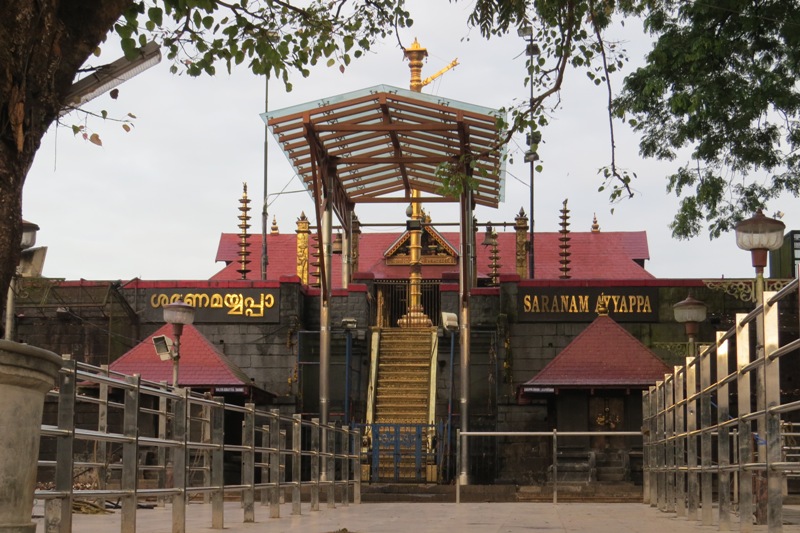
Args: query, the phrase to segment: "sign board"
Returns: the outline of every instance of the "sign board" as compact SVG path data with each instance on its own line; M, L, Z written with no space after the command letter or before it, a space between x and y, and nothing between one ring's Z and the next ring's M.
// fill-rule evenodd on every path
M279 289L146 289L145 294L147 304L144 315L145 319L155 322L163 321L163 306L181 299L195 308L195 323L276 323L280 322Z
M658 322L658 287L562 287L520 287L517 308L519 322L586 322L594 320L602 310L604 303L609 316L617 322Z

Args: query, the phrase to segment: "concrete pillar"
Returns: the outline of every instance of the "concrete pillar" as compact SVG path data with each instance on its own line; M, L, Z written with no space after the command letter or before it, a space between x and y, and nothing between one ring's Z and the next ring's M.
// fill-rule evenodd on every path
M54 386L55 380L62 365L62 359L54 353L46 350L5 340L0 340L0 396L3 400L0 404L0 533L35 533L36 526L31 520L36 477L42 415L45 395Z

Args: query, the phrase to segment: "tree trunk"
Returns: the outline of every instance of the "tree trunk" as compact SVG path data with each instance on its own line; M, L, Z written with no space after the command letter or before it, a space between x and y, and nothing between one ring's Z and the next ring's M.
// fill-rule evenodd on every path
M25 178L44 134L55 120L80 67L103 40L126 9L133 5L133 0L41 0L37 2L26 0L0 0L0 117L0 312L5 308L7 291L20 257L22 194Z

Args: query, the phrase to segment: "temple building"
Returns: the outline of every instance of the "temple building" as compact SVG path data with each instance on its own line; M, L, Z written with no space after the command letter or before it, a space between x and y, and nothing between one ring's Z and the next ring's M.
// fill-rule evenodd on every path
M683 324L676 322L673 307L690 295L707 306L707 319L698 325L697 342L712 342L716 331L731 327L735 314L753 309L754 280L658 279L647 270L649 251L645 231L605 232L597 220L590 227L573 231L566 199L559 212L561 231L531 233L529 215L521 208L512 220L474 220L475 205L497 208L503 200L504 163L495 110L420 93L422 60L427 52L417 44L406 51L412 74L411 91L383 85L271 112L263 116L313 200L313 213L297 213L294 221L276 221L261 235L250 231L250 203L245 186L238 208L238 232L221 235L216 257L221 269L208 280L61 280L34 276L21 279L13 316L17 339L88 363L168 381L170 362L158 360L154 339L169 336L163 308L180 301L195 311L179 358L187 373L173 381L224 396L230 402L252 401L306 417L362 427L365 460L361 478L371 481L449 483L459 474L475 483L546 484L553 458L549 438L534 445L517 437L477 438L461 449L463 471L455 472L455 429L489 431L637 431L641 425L641 393L686 359L690 349ZM619 480L635 484L642 439L608 436L580 438L570 442L574 475L585 481ZM360 221L355 208L360 203L407 205L396 230ZM769 291L784 285L796 269L794 232L790 234L766 286ZM457 203L459 220L433 220L425 209L430 203ZM797 302L788 302L781 312L790 317L781 333L790 339L798 337ZM800 397L797 387L786 383L786 392Z

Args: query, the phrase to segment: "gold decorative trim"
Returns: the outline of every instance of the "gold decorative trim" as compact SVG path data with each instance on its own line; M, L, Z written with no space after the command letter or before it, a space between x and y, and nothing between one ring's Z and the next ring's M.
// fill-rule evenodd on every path
M656 342L652 344L652 349L660 349L668 352L674 355L684 357L688 355L689 351L688 342Z
M707 289L724 292L744 302L755 302L755 279L723 279L721 280L702 280ZM790 279L765 279L765 291L779 291L792 280Z

